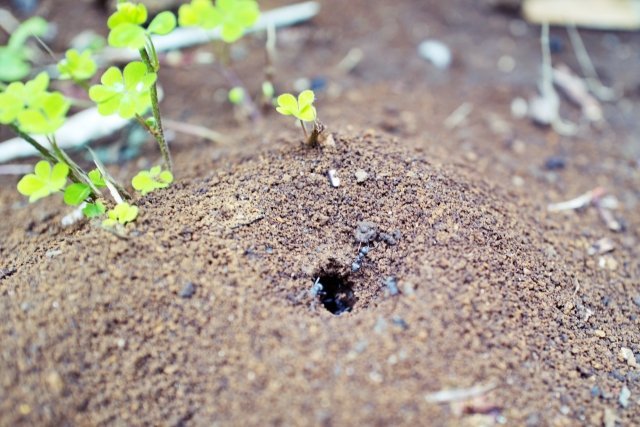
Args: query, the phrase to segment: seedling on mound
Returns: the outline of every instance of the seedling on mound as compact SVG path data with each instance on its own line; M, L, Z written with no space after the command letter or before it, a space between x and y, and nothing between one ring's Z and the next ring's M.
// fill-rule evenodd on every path
M316 145L319 134L325 129L317 120L317 114L316 109L313 105L316 96L312 90L305 90L299 94L297 99L291 94L287 93L280 95L277 99L277 105L276 110L281 114L287 116L292 116L299 120L301 126L306 140L309 145ZM305 122L314 122L314 127L310 136L306 128Z
M143 195L145 195L157 189L167 188L173 181L173 176L171 172L167 171L162 171L160 167L157 166L152 168L148 171L140 171L132 180L132 186Z

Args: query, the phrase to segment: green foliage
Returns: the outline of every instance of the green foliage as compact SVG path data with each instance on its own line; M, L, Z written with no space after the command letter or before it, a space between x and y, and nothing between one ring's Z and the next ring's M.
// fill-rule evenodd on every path
M245 90L241 87L233 87L229 92L228 97L230 102L235 105L240 105L244 100L245 94Z
M265 99L272 100L274 96L275 92L275 89L272 83L268 81L264 81L262 84L262 93Z
M227 43L231 43L241 38L247 28L251 27L257 20L260 14L258 3L254 0L217 0L214 6L211 0L192 0L190 4L182 5L179 10L179 22L181 26L199 26L205 29L211 29L219 27L222 39Z
M20 82L14 82L9 85L4 92L0 93L0 124L13 124L17 122L18 127L25 133L42 134L51 134L64 124L70 103L60 92L48 92L49 76L43 71L34 79L24 84Z
M72 79L76 81L82 81L89 80L96 73L97 69L96 63L91 57L91 52L87 50L81 53L74 49L71 49L66 52L64 59L59 62L57 67L60 73L60 79L65 80Z
M277 105L276 110L281 114L287 116L291 115L302 121L309 122L315 121L316 117L316 110L312 103L315 101L315 95L313 91L309 90L305 90L299 94L297 99L292 95L287 93L279 96L277 99Z
M90 171L87 175L95 187L99 188L103 188L106 187L106 183L102 175L98 169L93 169L95 170Z
M103 115L110 115L117 112L122 118L128 119L144 113L151 106L150 89L155 82L157 77L156 73L149 73L144 63L135 61L126 65L123 73L116 67L111 67L103 74L101 79L102 85L95 85L90 88L89 93L90 98L98 105L98 111Z
M152 34L165 35L171 32L176 26L176 20L175 16L172 12L166 11L159 14L152 20L147 29L142 26L147 20L148 14L145 4L135 4L131 2L120 2L117 7L117 11L112 14L108 20L107 24L110 30L108 41L109 45L116 47L126 47L134 49L141 49L145 47L148 36Z
M64 202L68 205L73 206L77 206L87 199L91 193L91 188L87 184L81 183L75 183L70 185L65 189L64 196Z
M108 218L103 221L102 225L105 227L113 227L119 224L124 225L135 220L138 215L138 207L130 205L126 202L122 202L117 205L112 209L107 212Z
M84 207L82 211L85 216L90 219L98 217L102 215L106 212L106 208L101 201L97 201L94 203L87 203L85 207Z
M139 191L143 196L155 190L168 187L173 181L173 176L171 172L167 171L162 171L160 166L156 166L147 171L140 171L132 180L132 185L135 190Z
M34 202L39 199L46 197L51 194L59 191L63 189L66 183L69 172L69 167L63 163L58 163L52 168L50 163L44 160L37 163L34 169L34 173L24 176L19 182L17 186L18 191L22 194L29 197L29 202Z
M14 31L9 40L7 46L0 46L0 53L0 81L11 82L19 80L27 76L31 70L31 65L28 61L31 52L26 45L26 42L30 36L36 36L40 37L44 35L48 28L48 24L42 17L34 17L25 21Z

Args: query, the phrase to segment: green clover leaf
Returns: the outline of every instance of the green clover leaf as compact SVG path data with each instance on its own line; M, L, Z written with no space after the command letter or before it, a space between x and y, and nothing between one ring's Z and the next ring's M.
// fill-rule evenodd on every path
M165 11L160 13L153 19L149 25L148 30L151 34L165 35L174 30L177 24L175 15L171 12Z
M70 185L65 189L64 196L64 202L68 205L73 206L77 206L87 199L91 193L91 189L87 184L81 183L75 183Z
M29 107L19 112L17 119L20 129L26 133L37 134L52 134L62 126L66 119L66 115L70 107L70 103L63 95L58 92L41 94L29 103Z
M130 2L122 2L118 4L117 11L110 17L107 23L110 30L108 41L109 45L116 47L126 47L134 49L142 49L145 45L147 40L147 36L151 34L165 35L171 32L176 26L176 20L175 16L172 12L166 11L160 13L150 23L148 29L141 27L147 20L147 10L145 4L134 4Z
M276 110L281 114L287 116L291 115L302 121L309 122L315 121L316 117L316 110L312 103L315 101L315 95L313 91L309 90L306 90L299 94L297 101L293 95L287 93L279 96L277 99L277 105Z
M96 64L91 57L91 52L87 50L81 53L74 49L70 49L65 53L65 58L58 63L57 67L60 73L59 79L64 80L72 79L78 81L88 80L94 75L97 70Z
M156 166L147 171L140 171L132 180L132 185L135 190L139 191L143 196L155 190L168 187L173 181L173 174L169 171L162 171L160 166Z
M95 170L90 171L87 175L95 187L100 188L106 187L106 183L101 173L98 169L93 169Z
M241 38L247 28L252 26L257 20L260 14L258 3L254 0L217 0L215 7L210 0L192 0L190 4L182 5L179 10L179 22L181 26L199 26L205 29L212 29L220 26L221 37L226 43L231 43Z
M122 73L117 67L111 67L103 74L101 79L102 85L93 85L89 91L89 96L98 106L99 113L106 116L117 112L122 118L128 119L144 113L151 106L150 88L156 80L157 74L148 72L144 63L137 61L127 64Z
M217 0L216 4L218 12L220 13L221 29L221 36L224 41L228 43L232 43L242 37L246 28L251 27L257 20L260 14L258 5L255 0Z
M90 219L103 215L106 211L104 204L100 201L96 201L96 203L87 203L85 207L84 207L82 211L85 216Z
M180 25L185 27L192 26L198 26L204 29L210 30L216 27L221 23L220 19L220 15L217 11L211 0L192 0L190 4L181 5L178 11L178 20Z
M32 203L39 199L46 197L51 194L60 191L65 186L70 167L63 163L58 163L52 168L50 163L44 160L37 163L34 169L34 174L29 174L23 177L19 182L17 186L18 191L22 194L29 197L29 201Z
M11 124L17 121L21 130L27 133L42 134L54 133L65 122L70 103L60 92L47 92L47 87L49 83L49 77L44 71L31 80L24 84L20 82L11 83L0 96L0 124Z
M23 85L17 82L9 85L6 91L0 94L0 123L5 125L13 123L22 109L24 108L24 103L22 98L19 93L15 90L15 85Z
M108 28L112 30L117 27L123 24L128 24L141 25L145 23L148 15L146 6L143 4L135 4L131 2L119 2L117 9L109 18L107 22Z
M118 224L124 225L135 220L138 214L138 207L130 205L126 202L122 202L117 205L112 209L107 212L108 218L103 221L102 225L105 227L113 227Z

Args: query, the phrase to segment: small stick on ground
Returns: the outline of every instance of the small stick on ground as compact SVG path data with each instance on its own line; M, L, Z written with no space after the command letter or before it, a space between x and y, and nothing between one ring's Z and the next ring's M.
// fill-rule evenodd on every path
M476 397L480 396L496 388L496 385L491 383L484 385L477 385L469 388L461 389L455 389L443 390L425 395L425 400L430 403L444 403L467 400Z
M549 204L546 209L550 212L556 212L570 210L575 210L580 209L586 207L595 202L606 194L606 189L602 187L598 187L580 196L570 200L563 202Z

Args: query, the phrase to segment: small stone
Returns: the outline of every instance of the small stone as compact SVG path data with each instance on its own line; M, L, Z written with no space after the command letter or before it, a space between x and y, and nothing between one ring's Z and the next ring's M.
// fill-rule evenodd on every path
M334 169L332 169L328 171L328 173L329 181L334 188L338 188L339 187L341 183L340 179L337 175L337 171Z
M625 384L622 389L619 396L619 400L618 398L620 404L623 408L627 408L629 405L629 401L631 394L631 393L627 386Z
M418 47L418 52L422 58L430 62L438 68L442 70L448 69L451 64L452 60L451 50L443 43L437 40L429 39L422 42Z
M633 301L636 306L640 307L640 294L638 295L637 295L633 297Z
M186 299L191 298L195 293L195 285L191 282L186 283L179 293L179 296Z
M615 427L618 420L616 413L613 409L607 407L604 409L603 418L603 423L604 427Z
M365 171L362 169L358 169L355 173L356 182L358 183L362 183L366 181L369 177L369 174Z
M602 394L601 389L596 385L595 385L591 388L590 393L593 398L595 398L600 397Z
M635 356L633 352L630 348L624 347L622 347L619 352L618 356L621 361L626 361L626 362L630 367L634 367L634 368L638 366L636 360Z
M384 284L387 288L389 295L394 296L399 294L399 291L396 278L392 276L388 276L384 281Z
M558 156L552 156L548 158L547 158L544 164L544 168L547 170L559 170L564 169L566 165L566 161L564 157Z
M600 239L591 245L591 246L587 251L588 255L603 254L613 251L615 248L614 242L610 238L606 237Z
M606 336L606 335L605 331L598 329L594 331L594 335L598 336L596 337L605 338Z
M57 372L53 371L48 374L46 378L46 382L49 388L53 393L57 394L61 394L64 389L64 383L60 375Z

